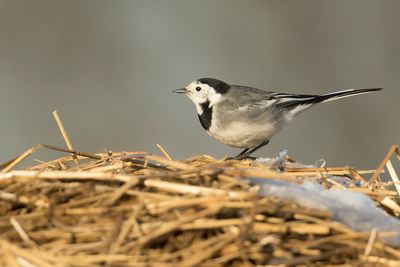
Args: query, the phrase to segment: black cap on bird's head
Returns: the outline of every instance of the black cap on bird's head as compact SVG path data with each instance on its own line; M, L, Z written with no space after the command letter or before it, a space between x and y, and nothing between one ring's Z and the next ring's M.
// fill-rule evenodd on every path
M213 89L214 89L215 92L219 94L225 94L230 89L230 85L220 80L213 78L201 78L192 82L189 86L195 84L195 85L202 84L207 85ZM189 90L186 88L182 88L178 89L172 91L175 93L180 93L184 94L188 93ZM199 88L196 88L198 92L199 90L200 92Z
M180 93L184 94L192 100L196 106L199 114L203 114L202 113L204 109L201 105L210 107L214 105L220 101L223 94L227 93L230 88L230 85L222 81L212 78L202 78L193 81L184 88L174 90L173 93Z
M198 79L197 81L203 84L206 84L215 89L216 92L220 94L224 94L229 90L230 86L230 85L220 80L212 78L200 78L202 79Z

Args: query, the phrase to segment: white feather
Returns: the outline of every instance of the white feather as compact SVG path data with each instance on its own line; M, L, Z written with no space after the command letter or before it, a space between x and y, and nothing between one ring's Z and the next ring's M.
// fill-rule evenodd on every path
M289 121L290 121L297 115L307 109L312 105L310 104L306 104L304 105L299 105L289 111L285 114L285 119Z
M353 94L345 95L334 96L331 98L327 99L321 102L329 102L335 100L349 97L357 95L371 93L371 91L362 91ZM340 93L344 93L356 91L356 89L349 89L341 91L340 91L328 94L325 95L328 95Z

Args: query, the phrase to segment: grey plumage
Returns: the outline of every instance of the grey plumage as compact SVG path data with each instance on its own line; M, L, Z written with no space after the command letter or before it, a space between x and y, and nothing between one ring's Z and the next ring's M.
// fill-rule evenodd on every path
M352 89L321 95L304 95L265 91L250 87L238 85L230 85L217 79L207 78L203 78L190 83L185 89L175 90L177 92L185 93L195 104L202 125L207 131L212 136L221 142L231 146L245 149L238 158L246 157L260 147L268 143L270 139L296 116L316 104L330 101L354 95L362 94L380 90L382 88Z

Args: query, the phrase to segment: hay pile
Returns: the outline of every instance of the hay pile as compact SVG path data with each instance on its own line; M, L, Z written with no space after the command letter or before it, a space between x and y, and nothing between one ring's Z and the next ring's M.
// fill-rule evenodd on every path
M304 179L314 180L325 176L325 187L340 187L328 178L332 175L346 176L356 180L362 185L346 189L366 193L390 214L399 217L397 211L399 200L396 190L377 180L388 159L375 171L358 171L349 167L337 168L284 169L280 172L272 171L263 164L252 161L217 160L207 156L199 156L180 161L173 161L164 150L164 156L150 155L144 152L104 153L91 154L47 146L48 148L70 152L67 156L15 171L15 165L43 146L39 146L29 150L17 158L1 166L0 183L0 266L254 266L258 265L279 266L400 266L400 249L381 244L376 238L377 232L356 232L331 219L329 212L306 209L295 204L270 197L257 197L258 187L247 182L246 177L270 178L299 183ZM366 183L364 177L370 173L374 173L373 183Z

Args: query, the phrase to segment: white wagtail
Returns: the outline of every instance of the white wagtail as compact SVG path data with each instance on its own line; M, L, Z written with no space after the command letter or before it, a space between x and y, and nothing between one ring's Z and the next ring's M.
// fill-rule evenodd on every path
M296 116L312 106L316 104L330 101L354 95L362 94L381 90L383 88L351 89L320 95L313 95L282 93L261 90L250 87L238 85L231 85L219 80L211 78L202 78L192 82L184 88L172 91L178 93L182 93L189 97L195 105L202 127L206 130L208 134L225 144L230 146L245 149L233 159L243 159L249 157L251 153L268 144L272 136L273 136L286 125Z

